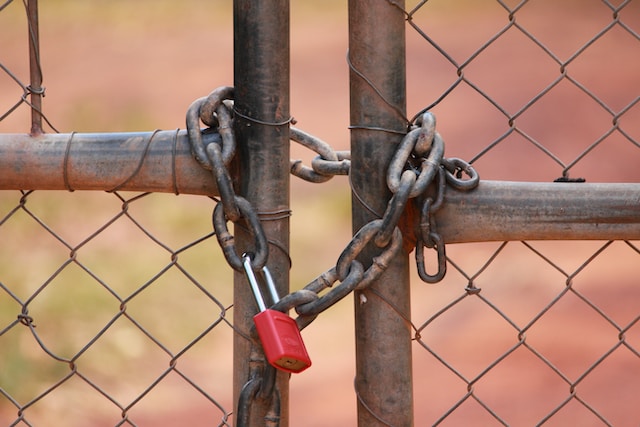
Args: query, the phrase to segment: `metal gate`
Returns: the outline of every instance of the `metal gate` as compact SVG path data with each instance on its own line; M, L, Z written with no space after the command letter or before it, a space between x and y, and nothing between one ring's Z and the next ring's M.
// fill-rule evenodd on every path
M0 52L1 120L9 129L30 114L30 134L0 133L0 186L4 191L0 215L0 349L0 425L345 425L538 425L637 425L640 420L635 398L640 390L637 265L640 254L640 119L640 4L636 1L420 1L349 1L348 12L338 1L317 5L281 0L208 5L164 1L122 6L65 1L41 3L8 1L0 5L3 43L29 55L28 65ZM62 30L72 32L65 50L98 51L95 61L111 55L108 87L127 77L128 55L107 43L82 47L83 36L69 24L99 11L93 30L104 37L118 29L129 44L158 17L169 17L184 37L151 30L161 43L193 42L193 36L228 19L235 27L186 52L187 71L199 75L200 62L217 67L224 54L233 64L233 87L220 87L187 107L187 130L141 132L128 128L128 118L147 127L149 104L135 110L135 96L118 105L120 132L58 132L44 100L47 67L39 34L48 14L66 23L44 31L43 42ZM283 298L274 308L291 313L305 337L314 366L293 377L268 365L252 325L256 308L241 253L252 252L249 264L259 273L266 264ZM342 31L349 36L342 81L349 84L349 146L323 143L326 121L312 116L294 118L296 90L315 85L329 99L341 88L321 49ZM78 102L77 121L107 126L90 98ZM315 190L312 203L308 185L348 173ZM295 39L312 27L315 21L322 36ZM345 227L350 196L353 239ZM355 333L342 326L353 310ZM352 293L353 308L341 300ZM318 198L333 208L316 207ZM305 160L289 160L291 151ZM306 64L295 60L304 51Z

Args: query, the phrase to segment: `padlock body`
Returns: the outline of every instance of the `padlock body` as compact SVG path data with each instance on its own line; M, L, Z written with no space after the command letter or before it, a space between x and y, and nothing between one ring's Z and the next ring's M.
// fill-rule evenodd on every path
M269 363L277 368L288 372L297 373L303 371L311 365L311 361L306 350L305 346L295 320L284 313L275 310L267 309L254 316L254 322L266 357Z

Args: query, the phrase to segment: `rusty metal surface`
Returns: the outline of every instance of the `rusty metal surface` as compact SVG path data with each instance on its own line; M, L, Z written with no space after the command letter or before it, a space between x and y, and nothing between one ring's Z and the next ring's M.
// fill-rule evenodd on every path
M234 45L235 129L240 167L240 175L238 193L253 205L260 218L269 243L268 265L280 295L286 295L289 291L289 129L289 0L270 0L257 2L250 0L234 0ZM251 344L244 335L253 325L253 317L257 308L245 275L235 271L234 278L234 327L242 333L234 335L234 402L238 399L240 392L249 379L250 373ZM251 426L262 426L269 422L273 402L267 397L253 399L249 406L250 414L243 420L242 425ZM289 397L288 374L280 371L276 379L276 393L271 393L271 399L279 397L280 426L288 426ZM243 227L235 227L236 242L240 250L251 247L254 238Z
M465 193L449 189L446 193L443 206L436 216L440 232L447 243L518 240L609 240L622 239L631 240L640 238L640 184L608 183L533 183L498 181L481 181L477 189L471 192Z
M109 191L118 190L166 192L206 195L217 195L217 189L211 173L200 167L192 155L186 131L165 131L125 133L95 133L43 134L32 137L26 134L0 134L0 189L41 190L96 190ZM207 143L220 140L219 134L209 133L204 135Z
M371 220L376 218L375 212L383 212L391 195L386 184L387 166L408 125L406 118L404 14L388 2L372 2L353 0L349 2L349 47L351 118L351 181L354 194L352 212L354 233ZM356 375L355 386L358 403L358 426L409 426L413 424L412 364L410 330L405 320L410 315L408 259L406 252L401 251L389 263L387 270L370 287L355 294ZM368 263L376 253L375 248L362 251L361 259Z
M48 134L32 137L26 134L0 134L0 190L86 190L109 191L115 189L148 192L162 192L216 196L218 192L211 173L202 168L192 155L185 131L159 131L161 132ZM439 231L446 243L513 240L555 240L640 239L640 183L536 183L500 181L482 181L477 189L469 193L448 188L441 210L436 215ZM219 135L205 132L204 137L206 143L220 140Z
M38 0L27 0L29 40L30 83L28 87L30 96L31 110L31 135L38 135L43 132L42 125L42 98L44 94L44 89L42 86L42 70L40 64L39 22L38 15Z

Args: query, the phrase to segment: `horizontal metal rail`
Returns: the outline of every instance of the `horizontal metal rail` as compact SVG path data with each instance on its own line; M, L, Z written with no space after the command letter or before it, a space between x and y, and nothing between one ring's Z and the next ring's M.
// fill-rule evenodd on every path
M39 190L101 190L105 191L124 190L147 192L168 192L217 196L217 188L211 173L203 168L192 156L186 130L125 133L88 133L27 135L23 134L0 134L0 189ZM204 133L204 144L220 140L220 136L215 133Z
M436 214L437 230L447 243L491 241L544 240L631 240L640 239L640 184L606 183L540 183L497 181L481 181L477 189L470 192L460 192L449 188L446 193L443 206Z
M164 192L216 196L217 189L211 173L205 169L193 158L185 131L166 131L132 133L60 134L47 134L33 137L25 134L0 134L0 190L78 190ZM541 183L490 181L481 181L477 189L470 192L460 192L450 188L446 191L444 204L436 215L437 230L446 243L517 240L561 240L640 239L640 183ZM204 143L219 141L219 134L205 134Z

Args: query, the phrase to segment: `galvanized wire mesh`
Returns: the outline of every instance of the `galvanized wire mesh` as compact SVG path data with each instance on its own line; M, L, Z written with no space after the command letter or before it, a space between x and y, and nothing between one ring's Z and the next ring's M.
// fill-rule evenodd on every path
M43 121L47 123L51 129L55 130L42 110L42 99L45 95L45 88L42 84L43 76L39 46L38 10L37 1L23 2L7 0L0 7L1 17L4 22L2 27L9 30L2 36L4 45L25 44L25 51L29 53L23 57L23 61L12 62L6 58L0 59L0 86L10 88L5 94L6 98L0 106L0 123L13 114L13 118L25 113L31 115L31 133L41 133L43 129ZM16 37L18 28L22 29L27 37L21 40Z
M214 204L209 198L155 194L22 191L2 191L0 201L0 291L0 425L40 426L49 425L85 426L90 425L228 425L232 407L232 329L228 316L232 316L231 272L221 258L213 255L219 251L209 219ZM32 101L35 96L44 96L44 87L33 88L33 80L44 81L38 49L29 59L29 39L34 40L37 17L30 8L35 2L8 1L0 4L0 45L12 48L0 50L0 122L4 131L25 131L34 112L41 116L44 111Z
M0 79L6 98L0 108L0 121L4 120L12 114L17 115L16 111L29 102L30 89L29 80L29 68L28 55L25 55L21 63L11 63L5 58L0 61ZM3 27L22 30L26 34L29 28L25 6L21 2L7 1L0 5L3 21L7 22ZM24 48L23 52L28 52L28 48L25 37L21 37L17 31L7 31L2 33L2 45L7 46L15 43L20 44L24 44ZM12 94L12 97L7 96L8 92ZM11 21L9 21L8 15L11 15ZM9 22L13 23L10 27Z
M450 146L484 172L483 179L549 181L562 176L575 178L584 177L593 182L606 181L637 182L640 175L634 166L638 159L640 107L637 52L639 40L638 3L631 1L613 3L601 1L551 3L542 1L423 2L407 10L409 50L409 89L410 113L423 109L434 111L439 119L439 127ZM499 169L489 162L499 156L507 158Z
M611 242L515 242L448 245L449 276L435 287L413 286L414 372L416 395L416 420L419 425L636 425L640 418L634 396L640 392L640 313L636 307L640 294L634 285L640 253L638 242L619 241ZM449 154L471 160L483 179L542 181L585 179L589 182L640 182L640 121L640 2L574 1L553 2L533 1L438 2L433 0L407 5L409 84L410 114L423 109L434 111Z
M0 424L5 425L117 425L158 425L173 405L200 409L193 420L174 420L192 425L224 425L230 414L231 360L232 327L227 319L231 314L232 288L218 284L230 275L223 261L212 256L217 247L209 221L212 205L209 199L180 196L180 203L168 203L166 194L105 194L53 192L17 192L3 195L0 231L4 242L17 242L2 247L0 288L2 360L3 368L0 378Z

